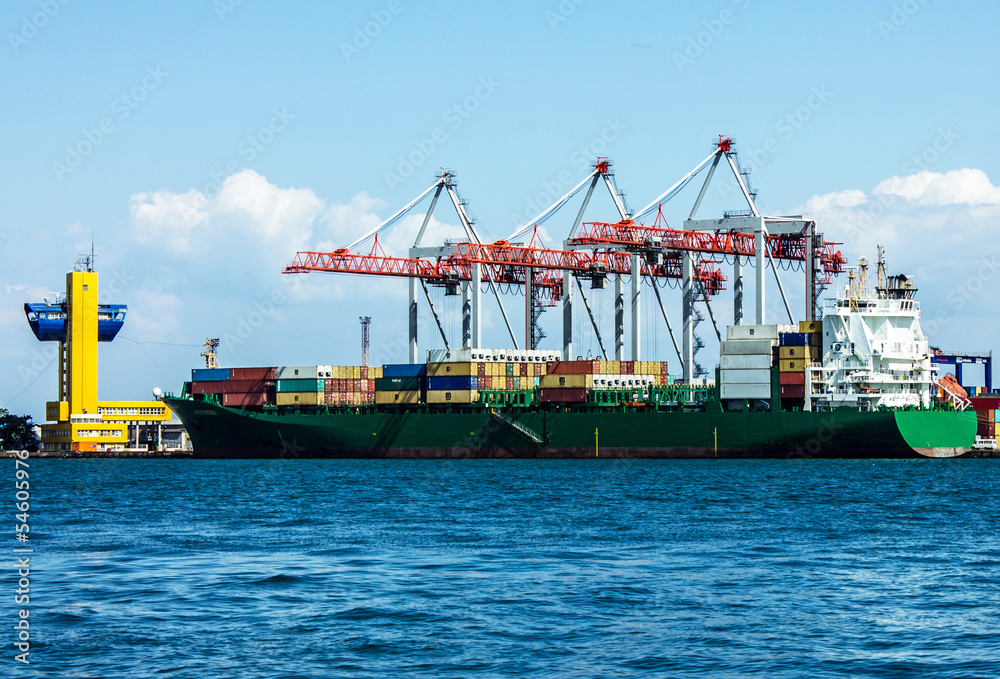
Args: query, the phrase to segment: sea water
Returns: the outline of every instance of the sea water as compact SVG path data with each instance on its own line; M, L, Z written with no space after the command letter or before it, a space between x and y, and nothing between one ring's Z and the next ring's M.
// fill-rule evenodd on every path
M303 460L124 460L31 460L31 527L30 546L30 666L15 662L15 575L5 578L4 666L22 676L118 678L369 677L1000 677L1000 471L993 460L832 460L566 461L492 460L417 461Z

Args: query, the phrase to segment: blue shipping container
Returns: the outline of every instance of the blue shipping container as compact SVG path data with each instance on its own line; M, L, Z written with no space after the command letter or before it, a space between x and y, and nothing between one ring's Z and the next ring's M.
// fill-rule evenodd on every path
M192 369L191 374L191 381L226 381L230 379L230 369L214 368L216 369Z
M442 376L438 377L429 377L427 387L430 390L447 390L451 391L474 390L478 389L478 378L471 376Z
M426 374L426 364L383 364L383 377L424 377Z
M808 335L805 333L782 333L780 336L780 346L806 346L809 344L808 339Z

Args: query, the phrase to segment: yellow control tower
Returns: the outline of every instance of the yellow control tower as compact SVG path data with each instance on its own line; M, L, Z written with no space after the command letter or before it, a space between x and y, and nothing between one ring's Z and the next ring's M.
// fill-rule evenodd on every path
M42 442L45 450L87 452L123 450L130 445L132 428L144 423L160 423L171 420L171 413L162 402L99 402L97 388L98 342L111 342L123 325L127 309L125 305L100 303L98 296L98 274L93 269L93 253L79 260L76 269L66 275L66 295L54 302L28 303L24 307L29 324L38 340L59 342L58 400L47 403L46 416L48 423L42 426Z

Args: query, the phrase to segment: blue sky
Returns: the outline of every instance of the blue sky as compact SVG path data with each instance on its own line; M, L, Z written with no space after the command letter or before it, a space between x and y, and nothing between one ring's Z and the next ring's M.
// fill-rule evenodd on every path
M451 168L481 225L493 238L504 238L534 204L577 183L594 155L610 156L632 208L643 206L708 154L718 133L734 136L764 205L774 214L808 212L853 262L885 243L891 268L916 275L932 341L952 349L990 351L997 333L999 174L993 128L1000 106L992 77L1000 54L992 29L1000 22L1000 7L984 3L896 2L786 3L745 0L689 4L580 1L484 3L189 1L166 3L86 3L75 0L6 2L0 14L4 164L0 168L0 405L41 418L56 385L55 368L24 322L21 304L63 288L64 274L95 238L102 289L131 310L122 338L101 348L101 398L145 398L154 386L175 390L200 360L195 346L209 336L229 336L221 357L225 365L359 362L359 314L372 315L373 357L390 362L402 354L406 282L352 277L279 274L297 249L343 246L428 187L441 167ZM672 360L669 339L647 304L646 356ZM671 224L679 225L693 201L692 188L664 209ZM725 191L714 191L700 215L741 207ZM507 346L495 308L487 310L486 344ZM543 317L547 348L560 345L560 320L551 311ZM594 300L607 338L611 334L610 294ZM601 196L586 218L613 220L610 201ZM457 220L439 206L435 234L446 235ZM441 346L431 323L422 324L421 348ZM458 342L455 305L443 307L444 323ZM597 349L580 318L577 350ZM389 247L404 248L409 221L386 240ZM800 315L798 276L783 278ZM728 296L717 301L721 319L732 313ZM679 300L671 293L667 308L679 322ZM513 297L507 306L518 319L523 302ZM412 153L420 162L410 169L400 162ZM702 363L713 364L710 341Z

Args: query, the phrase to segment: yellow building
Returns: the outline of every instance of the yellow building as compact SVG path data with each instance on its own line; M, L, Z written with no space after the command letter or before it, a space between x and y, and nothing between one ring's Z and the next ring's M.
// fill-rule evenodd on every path
M46 403L46 418L48 423L42 426L42 442L45 450L89 452L126 449L133 437L129 434L141 424L165 422L171 420L171 412L160 401L142 402L103 402L98 400L97 376L98 372L98 342L113 340L122 326L127 309L124 305L98 303L98 274L92 270L92 256L83 258L78 269L67 274L65 298L38 304L25 304L25 312L30 326L39 341L59 341L58 400Z

